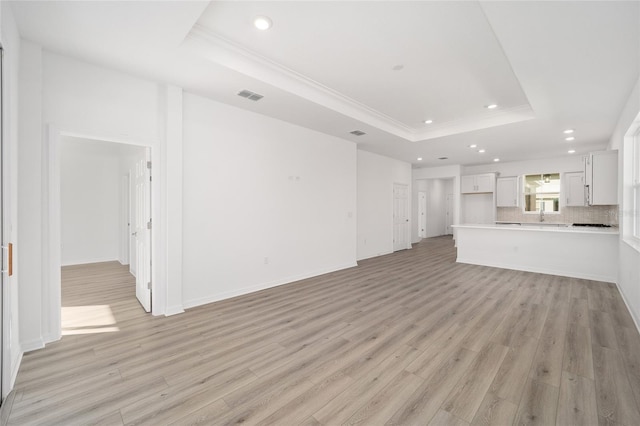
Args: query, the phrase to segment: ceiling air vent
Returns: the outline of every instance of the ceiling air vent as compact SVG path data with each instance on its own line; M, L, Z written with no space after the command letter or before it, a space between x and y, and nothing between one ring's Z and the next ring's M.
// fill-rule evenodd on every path
M263 98L264 96L251 91L245 89L237 93L237 95L248 99L253 101L257 101Z
M353 130L355 131L351 131L350 133L356 136L360 136L365 135L365 132L363 132L359 130Z
M446 160L449 158L447 157L439 157L438 160Z

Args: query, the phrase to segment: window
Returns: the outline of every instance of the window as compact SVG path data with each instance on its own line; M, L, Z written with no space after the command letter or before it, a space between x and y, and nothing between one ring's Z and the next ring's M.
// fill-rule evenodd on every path
M560 186L560 173L552 173L550 174L542 174L526 175L524 185L524 212L559 212Z

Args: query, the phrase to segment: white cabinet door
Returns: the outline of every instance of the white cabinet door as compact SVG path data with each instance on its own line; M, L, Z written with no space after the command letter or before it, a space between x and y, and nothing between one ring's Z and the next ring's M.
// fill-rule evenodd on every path
M461 193L490 193L494 192L495 182L495 176L492 172L487 174L461 176Z
M593 153L592 152L591 157L592 179L590 193L591 197L590 202L591 205L618 205L618 190L617 185L618 171L618 151L613 150Z
M565 206L585 206L586 202L585 195L584 176L584 172L570 172L564 174Z
M482 193L494 192L495 184L495 175L491 174L485 174L481 175L476 175L476 184L477 192L484 192Z
M461 193L471 193L476 192L476 177L472 175L468 176L462 176L461 179Z
M496 203L497 207L517 207L519 203L518 177L504 177L497 179L496 188Z

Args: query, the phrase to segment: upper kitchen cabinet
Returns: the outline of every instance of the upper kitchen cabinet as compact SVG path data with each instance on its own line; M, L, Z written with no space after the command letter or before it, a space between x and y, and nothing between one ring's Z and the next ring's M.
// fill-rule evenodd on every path
M469 175L465 176L461 176L461 193L465 194L472 193L493 193L495 186L495 175L492 173L486 173L488 174Z
M584 172L569 172L564 174L565 206L585 206L586 202L585 193Z
M617 185L618 173L618 150L606 151L594 152L585 157L585 184L587 188L587 205L618 205L618 189Z
M519 207L519 179L518 177L502 177L497 179L496 186L496 207Z

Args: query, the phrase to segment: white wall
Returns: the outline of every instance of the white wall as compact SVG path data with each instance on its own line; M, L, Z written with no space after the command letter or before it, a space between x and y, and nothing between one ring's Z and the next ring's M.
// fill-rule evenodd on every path
M434 180L442 180L447 182L447 192L450 188L454 196L453 217L452 224L459 224L460 212L460 185L461 165L455 165L453 166L447 166L426 168L412 169L412 176L413 185L412 198L413 204L412 213L413 223L411 241L415 243L421 240L418 233L418 216L417 199L419 190L427 190L427 182ZM444 220L442 225L444 228Z
M3 305L3 335L5 352L2 357L3 369L2 397L6 396L12 388L18 371L22 354L22 349L20 343L20 311L21 307L19 300L21 277L19 265L21 261L20 250L21 241L19 237L18 222L19 217L18 192L18 158L19 154L18 135L19 124L18 117L20 110L18 99L20 74L20 40L18 31L9 2L0 2L0 36L4 51L4 73L3 96L4 100L3 119L3 192L5 207L3 222L3 245L11 241L14 245L14 272L12 277L4 276L2 289ZM33 94L27 87L27 93Z
M19 244L15 244L19 255L17 265L20 275L19 282L20 328L21 345L25 351L31 348L42 347L43 343L42 318L42 282L43 278L42 259L42 213L43 209L42 190L42 140L43 126L41 117L42 87L42 51L40 46L23 40L20 49L20 80L19 125L18 164L18 218Z
M119 72L99 67L42 50L40 46L22 40L20 85L26 88L20 97L19 206L20 227L24 233L20 240L19 268L21 272L20 297L20 337L22 349L26 351L38 348L60 337L60 280L59 276L60 242L58 215L60 210L56 184L59 180L59 141L61 136L75 136L136 145L146 145L152 148L153 173L156 178L152 190L152 211L154 215L153 243L153 314L164 314L168 305L174 306L173 312L179 312L182 300L169 300L170 286L180 286L180 282L166 282L167 261L166 238L168 224L165 215L167 195L166 182L163 178L164 171L180 159L179 154L169 158L165 149L170 140L166 133L166 111L175 99L164 96L166 87ZM181 191L180 176L173 176L179 182L172 190ZM182 150L178 143L176 151Z
M357 259L360 260L393 252L393 183L405 184L409 186L409 191L411 195L411 164L364 151L357 150L357 180L358 184L357 197L358 214L357 229ZM417 207L417 201L413 200L413 205ZM416 223L416 215L411 220ZM411 198L409 202L411 212Z
M42 104L42 115L45 123L54 123L59 130L81 136L101 136L102 140L127 141L139 145L157 146L159 141L159 104L160 92L158 84L46 51L42 56L44 94Z
M356 147L353 143L190 94L185 93L183 116L184 163L183 220L183 289L184 305L188 307L355 265L356 201Z
M619 175L618 180L619 184L620 216L620 231L619 254L618 287L629 308L637 326L640 325L640 266L640 253L639 249L631 246L624 241L625 234L629 234L629 230L625 228L625 223L631 207L627 205L623 196L625 191L623 178L625 171L624 167L628 165L633 152L625 152L624 140L625 134L640 112L640 78L639 78L620 117L609 144L609 149L619 149Z
M121 186L120 171L122 158L117 144L84 140L66 137L61 140L60 151L61 169L61 217L62 265L68 265L118 260L119 255Z

